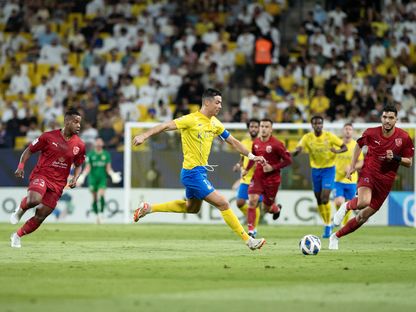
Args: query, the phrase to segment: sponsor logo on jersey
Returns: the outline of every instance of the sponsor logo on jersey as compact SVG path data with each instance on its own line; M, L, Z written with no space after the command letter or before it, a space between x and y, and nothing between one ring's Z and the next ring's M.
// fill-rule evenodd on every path
M79 153L80 149L78 146L74 146L73 149L73 154L76 155Z
M399 147L402 145L402 138L396 138L395 141L396 146Z

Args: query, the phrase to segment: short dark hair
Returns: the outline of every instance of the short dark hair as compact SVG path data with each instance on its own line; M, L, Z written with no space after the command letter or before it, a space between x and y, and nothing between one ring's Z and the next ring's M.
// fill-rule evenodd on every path
M256 118L252 118L247 122L246 126L247 124L247 128L249 128L250 124L253 122L258 123L256 124L260 124L260 120Z
M67 118L67 117L76 116L81 116L79 112L77 110L70 108L72 109L70 109L66 112L64 117Z
M345 123L343 127L345 128L347 126L353 127L352 123L350 122L346 122L348 123Z
M318 115L314 115L310 120L311 124L315 119L320 119L323 123L324 120L322 116Z
M273 125L273 121L269 118L264 118L260 120L262 121L260 122L270 122L271 124L272 125Z
M395 113L395 116L397 116L397 109L394 105L390 104L388 104L384 106L383 111L384 112L391 112Z
M216 96L222 96L221 92L219 90L211 88L209 88L205 90L202 95L202 101L206 100L204 99L214 98Z

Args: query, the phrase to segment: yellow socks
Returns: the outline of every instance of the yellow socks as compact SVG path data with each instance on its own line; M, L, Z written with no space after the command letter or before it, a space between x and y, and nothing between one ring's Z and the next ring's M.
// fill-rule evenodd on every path
M184 200L176 200L168 202L159 204L152 204L151 207L151 211L154 212L168 212L181 213L185 213L187 212L186 201Z
M250 238L246 232L239 221L237 217L231 209L229 207L229 209L222 211L221 212L222 216L224 220L231 229L245 241L246 241Z
M318 210L321 216L323 221L326 225L330 225L331 223L331 207L329 202L326 204L324 204L318 205Z

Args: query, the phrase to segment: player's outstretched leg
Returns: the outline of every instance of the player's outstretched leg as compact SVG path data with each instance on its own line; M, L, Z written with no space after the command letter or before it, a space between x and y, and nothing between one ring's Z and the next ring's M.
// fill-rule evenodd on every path
M37 208L35 215L33 217L26 221L26 223L14 233L11 236L11 247L16 248L20 248L21 246L20 240L22 236L27 235L33 232L38 228L51 212L53 212L53 208L51 208L47 206L41 204L39 208Z

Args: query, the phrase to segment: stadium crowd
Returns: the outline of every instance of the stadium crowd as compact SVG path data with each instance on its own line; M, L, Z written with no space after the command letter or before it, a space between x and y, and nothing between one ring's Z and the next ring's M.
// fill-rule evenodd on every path
M416 70L416 1L395 0L375 1L358 0L317 2L301 24L293 41L283 43L278 25L287 11L286 0L244 1L139 1L117 0L68 1L40 0L30 1L8 0L2 6L0 20L0 147L24 146L43 131L56 128L62 124L64 110L73 107L83 114L82 138L90 145L98 135L103 138L107 148L115 148L121 144L124 121L165 121L192 112L200 102L203 90L208 87L234 91L223 109L221 119L225 122L245 122L252 117L262 118L267 115L275 121L292 123L308 121L311 115L321 114L326 120L337 122L378 122L384 104L394 103L399 110L399 121L416 122L416 91L414 74Z

